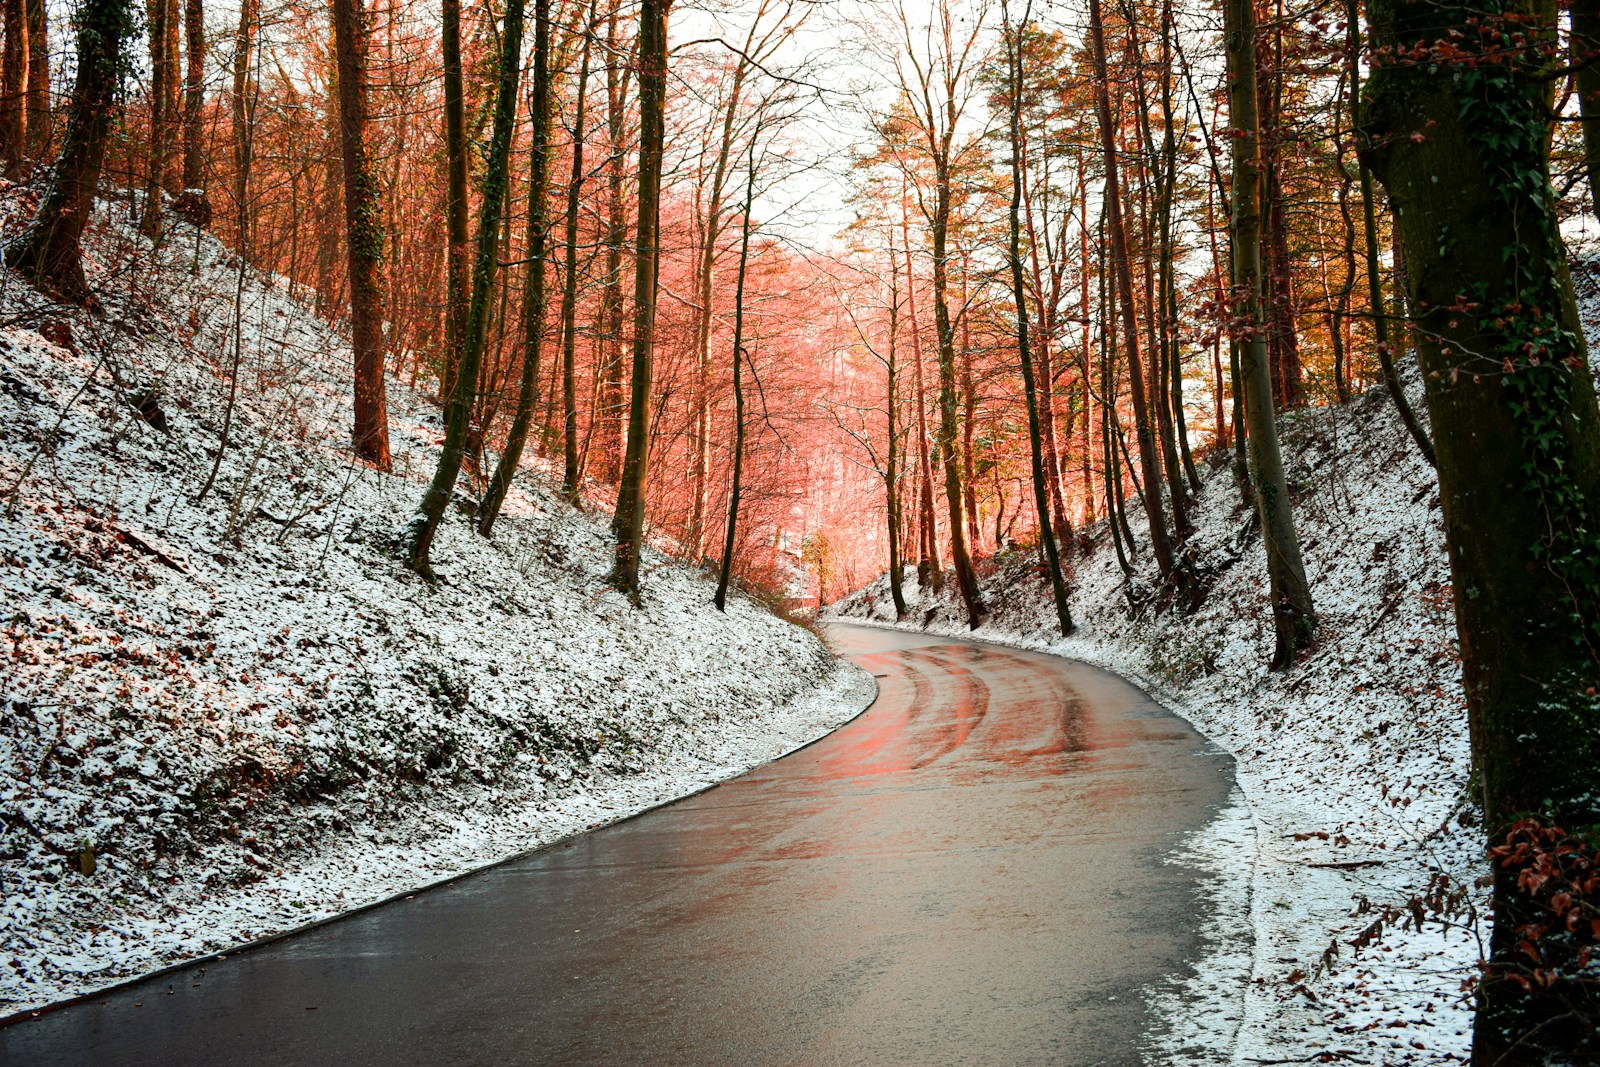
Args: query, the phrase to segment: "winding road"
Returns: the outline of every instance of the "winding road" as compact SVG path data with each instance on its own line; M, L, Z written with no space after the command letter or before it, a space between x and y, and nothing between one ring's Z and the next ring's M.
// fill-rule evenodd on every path
M1095 667L992 645L842 625L828 627L833 645L879 677L880 698L864 715L812 746L709 791L454 883L273 943L0 1029L0 1064L110 1065L797 1064L989 1064L1136 1065L1154 1025L1143 995L1199 954L1197 874L1166 859L1223 804L1233 779L1228 759L1137 689Z

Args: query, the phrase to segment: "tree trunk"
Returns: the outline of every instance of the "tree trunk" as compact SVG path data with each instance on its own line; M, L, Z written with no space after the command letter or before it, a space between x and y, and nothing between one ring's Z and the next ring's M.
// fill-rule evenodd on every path
M609 9L606 55L608 157L607 168L607 196L605 273L599 309L602 339L600 420L602 449L601 480L612 485L620 483L624 430L622 387L622 348L624 323L623 256L626 239L626 207L623 195L624 161L626 150L626 102L630 65L619 64L618 1Z
M1388 319L1379 273L1378 237L1370 165L1370 143L1358 120L1356 132L1359 147L1357 157L1365 234L1366 268L1370 310L1374 324L1376 351L1385 385L1407 430L1430 466L1438 466L1432 443L1408 400L1394 364L1388 329ZM1358 0L1346 0L1347 42L1350 59L1351 99L1360 107L1359 59L1361 48Z
M440 377L441 397L453 397L456 367L467 311L472 254L468 226L468 163L464 111L460 19L460 0L441 0L442 36L444 136L446 161L445 215L446 227L445 358Z
M1100 0L1090 0L1090 33L1095 75L1096 102L1102 149L1106 162L1106 189L1105 224L1109 234L1114 273L1123 317L1123 342L1128 365L1131 395L1145 486L1143 498L1155 558L1163 581L1173 574L1174 559L1159 488L1161 484L1155 435L1146 399L1133 285L1122 205L1121 186L1110 98Z
M234 165L234 204L241 234L246 231L248 214L247 203L246 176L249 170L252 147L247 101L252 67L252 55L259 18L259 0L242 0L236 35L231 98Z
M183 123L183 184L185 192L182 198L183 211L196 226L209 225L210 210L205 198L204 87L206 47L203 0L184 0L184 24L186 44L186 60Z
M580 469L575 368L576 350L577 256L584 160L584 126L589 66L591 34L586 33L580 63L580 71L576 90L573 145L565 218L565 260L561 312L564 445L563 495L571 506L579 505ZM591 0L590 25L594 22L594 4Z
M504 448L479 504L478 532L489 537L518 469L532 422L538 391L538 376L542 360L545 301L545 268L548 248L546 209L551 108L550 93L549 0L534 0L535 22L531 101L532 144L528 185L528 215L525 246L528 265L523 300L521 376L517 404ZM572 178L568 193L566 294L574 290L576 205L582 173L583 101L588 69L587 37L578 87ZM571 307L564 293L562 311L564 330L564 380L567 397L567 480L563 491L569 502L576 503L576 418L570 366L574 320Z
M638 55L640 134L636 237L633 360L626 446L617 503L612 525L616 539L615 562L608 581L635 601L640 598L639 566L643 545L646 500L644 494L648 461L649 403L653 372L655 317L659 260L659 201L662 176L667 62L667 23L671 0L642 0Z
M4 247L5 263L42 287L53 289L66 299L87 300L89 293L82 266L81 235L91 213L100 176L120 78L123 40L131 33L133 19L128 0L87 0L78 13L77 76L70 100L66 132L47 190L34 217L22 234Z
M1040 536L1061 635L1066 636L1075 629L1051 516L1037 389L1029 341L1029 320L1021 252L1022 134L1021 114L1024 77L1021 36L1027 26L1031 3L1024 11L1019 28L1011 28L1008 7L1002 0L1003 24L1007 55L1012 191L1009 214L1008 256L1016 315L1016 342L1021 365L1029 429L1033 489Z
M50 92L51 78L49 46L48 15L45 0L25 0L28 34L28 56L26 122L27 152L31 159L40 160L48 158L51 149L53 116Z
M724 191L743 85L749 67L743 56L735 58L735 68L722 119L718 150L708 189L696 272L695 351L695 371L692 398L690 519L684 545L688 559L700 560L704 544L709 477L711 345L714 321L716 245L723 227Z
M1262 307L1260 185L1260 131L1256 110L1257 103L1254 0L1226 0L1227 71L1233 151L1232 226L1235 296L1241 305L1238 316L1249 324L1238 343L1241 383L1245 389L1251 475L1266 554L1276 640L1271 665L1274 670L1290 667L1297 653L1311 645L1317 622L1301 558L1276 431L1271 372L1265 336L1267 327Z
M899 262L894 240L894 228L891 223L886 229L891 270L886 395L887 453L884 473L889 553L889 576L892 600L895 605L897 621L902 620L908 611L903 590L903 570L902 528L899 437L903 431L897 426L898 392Z
M713 602L720 612L725 610L726 596L732 576L741 493L746 430L745 425L745 403L741 366L744 359L744 296L751 230L751 216L757 174L756 159L756 142L759 131L759 124L750 141L745 196L742 208L741 239L735 293L733 352L733 385L735 404L735 427L729 507L720 575ZM891 569L894 554L891 528Z
M406 533L408 564L420 574L431 577L430 551L435 532L452 497L466 454L474 399L486 337L498 257L501 217L508 191L510 154L520 71L524 8L523 0L507 0L491 138L484 177L473 270L471 300L460 341L456 375L446 414L446 433L439 464Z
M1600 723L1594 693L1600 685L1600 539L1594 519L1600 500L1600 418L1549 179L1547 147L1557 6L1543 0L1512 0L1492 14L1454 2L1415 8L1390 0L1372 0L1373 55L1406 54L1446 38L1492 52L1429 65L1375 61L1362 114L1370 164L1396 204L1396 225L1410 271L1417 340L1431 417L1473 749L1490 847L1504 845L1519 820L1575 832L1573 863L1592 856L1600 817ZM1494 863L1494 927L1475 1028L1473 1062L1508 1067L1594 1061L1600 1027L1592 983L1569 956L1562 966L1560 937L1524 932L1528 924L1561 922L1535 882L1521 884L1515 855Z
M4 159L6 176L14 181L23 173L26 150L27 89L30 60L26 0L3 0L4 44L0 56L0 158Z
M176 17L176 0L149 0L147 26L151 66L149 142L147 148L147 169L139 231L145 237L157 239L161 236L164 204L163 182L171 143L170 132L177 117L168 111L169 95L168 84L177 73L168 58L168 21Z
M383 278L384 236L381 209L381 188L368 144L367 27L362 0L333 0L333 18L338 68L340 128L353 360L354 402L353 446L359 456L386 472L391 463L387 424L383 327Z
M958 428L954 328L948 306L948 240L952 193L949 155L935 159L935 203L931 223L933 263L933 298L938 347L939 378L937 444L943 461L945 494L948 508L950 547L952 562L970 628L975 630L981 623L984 610L969 553L963 513L963 483L958 446Z
M929 429L927 423L927 400L919 324L916 312L915 289L916 282L909 235L909 216L906 205L906 192L903 186L901 199L902 213L901 222L906 264L908 314L912 340L917 411L918 459L920 473L919 514L921 558L919 562L919 581L921 585L931 585L936 594L943 588L943 569L938 547Z
M1576 85L1579 98L1584 152L1590 190L1590 212L1600 216L1600 0L1570 0L1572 37L1570 61L1576 69Z

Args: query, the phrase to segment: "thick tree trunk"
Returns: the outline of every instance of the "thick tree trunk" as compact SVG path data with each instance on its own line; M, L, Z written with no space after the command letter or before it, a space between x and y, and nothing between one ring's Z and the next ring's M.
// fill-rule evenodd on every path
M645 490L649 449L649 403L652 384L659 254L659 203L663 165L667 48L667 22L671 0L642 0L638 54L640 134L636 237L633 358L627 438L618 497L612 525L616 540L615 561L608 581L635 601L640 597L639 566L644 540Z
M546 202L551 121L549 23L549 0L534 0L535 23L531 102L532 144L528 185L528 215L525 244L528 264L523 296L521 377L516 408L503 451L481 499L477 518L479 534L489 537L521 460L532 422L538 391L538 377L542 359L545 300L545 268L548 252ZM576 221L574 209L582 176L583 103L588 71L588 49L586 43L579 80L573 168L568 201L568 272L575 272L574 252ZM563 492L570 503L576 503L576 414L573 406L567 407L567 481ZM569 403L573 405L570 337L564 340L564 380ZM564 294L562 311L564 328L570 331L574 325L573 312ZM569 275L565 292L572 292L574 281Z
M0 159L4 160L6 177L16 179L22 175L26 152L27 84L30 61L26 0L3 0L4 49L0 53Z
M338 70L340 129L353 361L354 405L353 444L357 454L381 470L388 470L391 463L386 412L385 361L382 317L384 241L381 210L381 190L368 143L367 26L362 0L332 0Z
M40 286L52 289L67 299L84 300L90 296L82 267L81 236L91 214L101 171L119 83L123 41L133 29L129 0L86 0L78 15L76 79L69 104L67 126L59 156L52 170L50 185L26 230L4 248L4 262Z
M1490 847L1503 845L1520 819L1571 831L1572 863L1593 855L1600 812L1600 719L1594 694L1600 683L1600 539L1594 520L1600 504L1600 419L1548 174L1547 135L1552 83L1548 47L1555 41L1556 4L1539 0L1513 0L1491 15L1459 3L1417 5L1375 0L1370 6L1375 63L1362 114L1370 165L1390 193L1408 266L1419 348L1434 439L1474 757ZM1535 881L1520 885L1515 855L1495 861L1494 927L1475 1028L1473 1062L1508 1067L1594 1061L1600 1027L1591 972L1586 981L1559 937L1526 932L1532 922L1564 926ZM1448 38L1487 53L1428 65L1404 65L1391 58Z
M1316 618L1301 558L1275 426L1271 370L1266 349L1266 323L1262 308L1260 184L1260 130L1256 112L1255 14L1252 0L1226 0L1227 71L1233 146L1232 227L1235 295L1249 332L1238 339L1240 377L1246 396L1251 476L1266 555L1276 639L1272 669L1285 669L1313 641Z
M524 0L509 0L505 11L501 59L489 151L486 161L474 261L471 298L459 345L456 376L446 412L446 434L437 469L406 532L408 565L420 574L431 577L430 551L435 532L453 495L467 451L472 410L486 338L497 265L502 213L508 193L510 155L520 73Z

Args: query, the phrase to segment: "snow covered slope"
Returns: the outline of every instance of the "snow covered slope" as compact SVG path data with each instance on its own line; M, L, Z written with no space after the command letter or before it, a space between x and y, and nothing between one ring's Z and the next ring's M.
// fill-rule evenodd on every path
M156 253L130 235L122 204L92 243L100 314L52 305L8 272L0 272L0 579L6 654L0 687L0 1016L184 957L225 948L463 871L721 780L817 736L863 709L874 693L869 675L837 664L814 635L737 596L720 615L700 574L648 552L645 607L636 609L604 585L611 545L604 516L572 513L532 474L514 492L491 543L452 509L433 551L441 582L430 588L395 562L394 538L414 509L442 438L436 407L395 380L388 386L396 474L379 475L348 453L348 349L280 281L242 267L221 245L179 224Z
M1180 1064L1303 1062L1421 1065L1465 1061L1470 1038L1470 1001L1462 989L1480 955L1474 913L1484 902L1477 813L1467 799L1468 739L1436 478L1408 438L1380 388L1339 410L1307 410L1282 425L1299 533L1320 621L1316 651L1286 673L1267 672L1273 641L1261 542L1225 465L1210 471L1196 511L1192 547L1209 592L1196 614L1130 608L1105 526L1094 528L1094 553L1077 560L1072 600L1079 632L1065 641L1056 632L1049 588L1031 551L991 562L983 582L993 618L973 636L1047 649L1110 667L1146 686L1237 758L1237 800L1180 858L1213 871L1211 898L1201 903L1214 952L1195 972L1152 994L1173 1025L1152 1047L1153 1062ZM914 587L907 625L940 632L967 633L952 582L941 597ZM894 623L886 577L831 608L833 613ZM1155 569L1143 552L1136 573L1146 580Z

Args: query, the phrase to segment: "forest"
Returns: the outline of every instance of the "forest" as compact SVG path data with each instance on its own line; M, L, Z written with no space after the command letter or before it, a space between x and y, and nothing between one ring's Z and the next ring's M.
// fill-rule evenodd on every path
M430 732L536 667L540 685L629 692L568 731L550 705L537 773L614 757L624 771L654 739L695 735L693 704L737 716L838 677L803 638L764 636L710 671L678 661L657 685L630 674L688 638L733 650L757 612L1002 634L1025 604L1030 639L1089 640L1113 616L1198 642L1226 579L1252 583L1236 607L1262 635L1239 676L1334 698L1353 673L1314 673L1354 628L1364 657L1389 653L1329 570L1344 556L1412 551L1322 516L1326 456L1390 455L1349 496L1403 480L1440 555L1429 595L1448 649L1428 666L1463 756L1451 819L1473 839L1472 875L1414 886L1386 923L1483 930L1455 1003L1471 1015L1472 1064L1600 1064L1600 373L1584 332L1600 291L1600 5L1591 0L756 0L328 0L4 0L0 92L5 331L32 356L6 357L5 388L21 412L61 350L79 380L5 444L6 568L50 567L21 524L52 522L75 554L102 523L121 554L177 576L306 533L284 575L352 550L347 586L387 581L413 606L361 633L394 648L476 628L484 645L362 684L428 694L428 715L382 741L423 779L477 744L484 784L514 771L525 736L486 713L481 734L429 747ZM8 865L96 859L75 818L30 807L73 724L37 717L63 676L40 657L42 579L9 591L8 747ZM187 416L193 435L137 454L152 473L83 519L60 519L125 461L119 441L166 435ZM307 758L290 745L226 781L290 805ZM540 598L534 567L589 569L541 626L485 621ZM74 468L63 458L71 408L104 406L109 444ZM704 691L637 727L626 705L748 673L769 680ZM244 840L241 818L205 810L189 835ZM326 797L371 772L330 754ZM1183 655L1185 679L1217 674L1216 650ZM630 637L607 651L590 615ZM342 624L330 608L317 648L330 649ZM317 681L329 709L350 678ZM702 599L731 620L687 621ZM510 662L554 634L534 668ZM150 654L178 662L177 629ZM212 530L191 553L184 522Z

